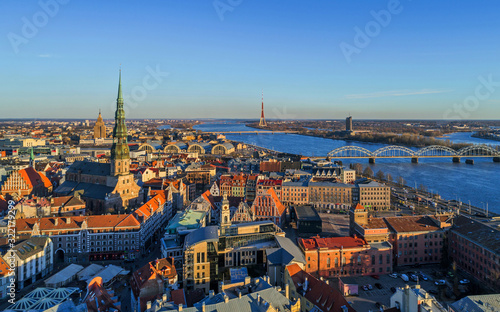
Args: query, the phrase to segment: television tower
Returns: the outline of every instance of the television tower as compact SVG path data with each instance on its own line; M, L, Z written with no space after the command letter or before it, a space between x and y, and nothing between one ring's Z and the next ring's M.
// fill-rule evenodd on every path
M259 123L259 126L267 126L267 125L264 114L264 110L263 95L263 90L262 93L262 100L261 115Z

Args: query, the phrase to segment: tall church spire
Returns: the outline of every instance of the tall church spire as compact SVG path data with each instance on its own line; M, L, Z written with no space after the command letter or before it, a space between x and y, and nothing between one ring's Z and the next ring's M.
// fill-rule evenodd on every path
M125 123L124 100L123 102L121 83L121 69L120 69L116 112L115 113L115 123L113 131L113 143L111 151L112 174L116 175L121 174L129 174L129 158L130 160L127 138L127 129ZM127 160L125 161L119 161L121 160Z

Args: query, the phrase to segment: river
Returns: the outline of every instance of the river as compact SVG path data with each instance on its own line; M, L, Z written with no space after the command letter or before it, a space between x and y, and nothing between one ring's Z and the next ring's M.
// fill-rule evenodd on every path
M500 203L499 188L497 178L500 172L500 163L493 163L492 158L474 158L475 165L466 165L463 159L461 163L452 163L452 159L420 159L418 164L411 163L410 159L377 159L377 164L368 164L368 159L342 160L345 166L355 162L361 163L365 166L370 166L375 173L380 170L385 173L390 173L395 180L399 175L406 180L408 185L413 186L423 184L431 191L438 194L447 199L456 199L480 207L488 205L489 210L500 214ZM278 151L309 156L324 156L333 149L348 145L356 145L372 151L387 145L382 144L327 139L293 134L268 134L264 135L252 134L231 134L226 136L228 139L256 145ZM213 122L195 126L195 129L205 131L240 131L257 130L236 122ZM498 141L470 137L471 133L452 133L443 139L449 139L456 143L467 143L499 145Z

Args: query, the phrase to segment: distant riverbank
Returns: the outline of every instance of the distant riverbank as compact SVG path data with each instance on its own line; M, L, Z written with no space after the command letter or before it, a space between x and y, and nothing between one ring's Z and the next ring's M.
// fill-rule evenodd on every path
M347 135L337 131L337 132L325 130L316 130L320 132L311 132L315 130L289 129L290 130L298 131L299 135L309 136L335 140L341 140L353 142L358 142L393 145L400 145L408 147L420 148L428 146L436 145L449 147L456 150L472 145L472 143L456 143L440 138L415 134L377 133L364 132L353 135ZM259 127L254 124L246 124L246 126L251 128L268 131L277 130L270 127Z

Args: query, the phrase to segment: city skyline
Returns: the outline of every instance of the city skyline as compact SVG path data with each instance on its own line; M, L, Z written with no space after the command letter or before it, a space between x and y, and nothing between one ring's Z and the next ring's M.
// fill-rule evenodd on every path
M5 31L1 54L5 64L0 89L4 95L2 109L4 118L69 118L95 119L100 107L104 119L112 119L116 94L110 92L116 84L116 73L121 62L123 69L123 85L126 113L129 119L157 118L174 119L224 118L239 119L259 119L262 88L265 93L266 119L342 119L350 113L358 119L495 119L500 115L499 74L496 53L500 45L491 39L500 22L494 19L494 1L484 1L475 6L386 1L365 4L311 3L294 2L286 6L261 2L233 1L231 6L224 1L198 2L191 6L173 2L151 2L138 8L129 2L100 3L99 11L80 3L56 0L25 5L11 1L3 2L0 6L11 13L0 24Z

